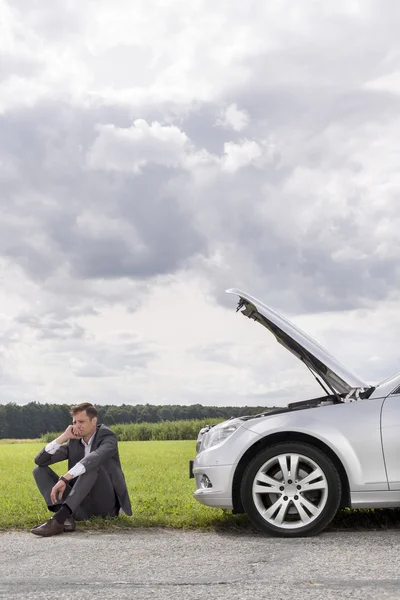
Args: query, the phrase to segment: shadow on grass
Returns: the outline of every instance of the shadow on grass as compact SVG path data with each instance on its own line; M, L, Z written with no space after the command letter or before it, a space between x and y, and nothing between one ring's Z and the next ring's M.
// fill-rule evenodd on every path
M340 510L329 526L325 531L350 531L373 530L400 529L400 509L368 509L352 510L348 509ZM247 515L234 515L228 512L224 515L211 520L208 528L218 532L244 532L254 534L260 533L258 529L251 523Z
M329 526L329 530L333 531L346 530L370 530L395 529L400 528L400 508L394 509L366 509L354 510L346 509L339 511L335 518Z
M148 520L122 515L117 518L109 519L96 518L79 523L79 529L89 531L104 531L112 532L133 530L139 528L177 529L191 531L200 531L204 532L211 531L218 533L257 534L262 535L245 514L233 515L229 510L217 513L214 518L210 518L206 523L200 526L195 523L191 526L166 526L156 522L150 524ZM345 509L339 511L335 518L325 531L352 531L400 529L400 509L367 509L355 510Z
M255 532L257 531L251 523L246 515L234 515L229 511L220 512L216 513L215 517L207 519L205 523L199 524L195 522L192 524L181 524L173 525L162 523L158 520L151 522L148 518L142 517L138 517L134 514L131 518L124 515L114 518L108 518L94 517L89 520L77 523L80 530L113 531L125 531L137 529L168 529L192 531L238 531L245 530L249 532Z

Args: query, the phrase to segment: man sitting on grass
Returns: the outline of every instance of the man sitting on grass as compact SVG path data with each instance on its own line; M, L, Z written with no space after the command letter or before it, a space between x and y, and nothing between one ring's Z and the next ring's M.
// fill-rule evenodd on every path
M91 403L83 403L73 407L71 413L73 422L58 438L48 444L35 458L36 467L33 472L38 487L43 496L50 511L55 512L54 516L43 524L34 527L31 531L35 535L46 537L75 530L75 520L85 520L92 516L111 517L117 516L121 508L128 516L132 514L130 501L119 458L117 437L106 425L98 425L98 412ZM68 472L59 478L48 465L68 459Z

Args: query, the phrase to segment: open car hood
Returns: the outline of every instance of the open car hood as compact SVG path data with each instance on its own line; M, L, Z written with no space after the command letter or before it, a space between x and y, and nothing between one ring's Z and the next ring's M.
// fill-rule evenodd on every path
M355 389L366 389L372 387L349 371L314 340L284 317L268 307L258 300L250 295L237 289L230 289L226 292L239 296L238 311L242 309L242 314L260 323L273 333L279 343L300 359L314 374L319 376L332 391L337 394L346 394Z

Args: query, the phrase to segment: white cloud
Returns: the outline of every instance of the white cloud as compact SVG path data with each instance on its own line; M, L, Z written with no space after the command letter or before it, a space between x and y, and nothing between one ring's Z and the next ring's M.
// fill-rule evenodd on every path
M175 169L181 167L195 172L197 167L209 167L213 169L218 165L225 171L234 172L243 167L251 165L261 167L274 158L275 149L271 142L249 140L245 139L239 143L229 142L224 143L224 153L220 156L210 154L203 148L197 150L184 132L174 125L163 126L158 122L148 123L143 119L137 119L130 128L118 128L113 125L101 125L97 126L98 134L87 154L87 164L90 169L97 169L109 171L131 172L139 176L146 165L156 165Z
M232 103L222 111L221 117L217 120L217 124L223 127L227 128L231 128L235 131L239 132L246 128L249 123L250 119L247 111L242 110L238 109L236 103Z
M189 145L189 141L186 135L177 127L172 125L164 126L157 122L149 124L143 119L137 119L129 129L118 128L112 125L98 125L99 132L88 154L88 164L90 168L121 171L131 171L138 175L147 163L168 167L176 167L180 166L184 154Z
M221 165L223 170L234 173L239 169L248 166L253 165L259 168L265 167L269 163L273 161L275 156L275 151L274 146L270 143L262 141L259 142L246 139L238 143L232 142L228 142L224 144L224 154L221 159Z

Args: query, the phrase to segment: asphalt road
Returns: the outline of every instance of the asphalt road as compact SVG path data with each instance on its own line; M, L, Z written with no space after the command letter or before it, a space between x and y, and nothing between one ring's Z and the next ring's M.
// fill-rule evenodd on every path
M276 600L313 599L400 599L399 549L400 545L400 530L352 532L328 532L314 538L288 540L271 538L249 533L213 533L147 529L113 533L106 533L82 531L46 539L38 538L27 532L0 532L0 598L15 600L93 599L122 600L135 598L140 600L169 599L272 599Z

